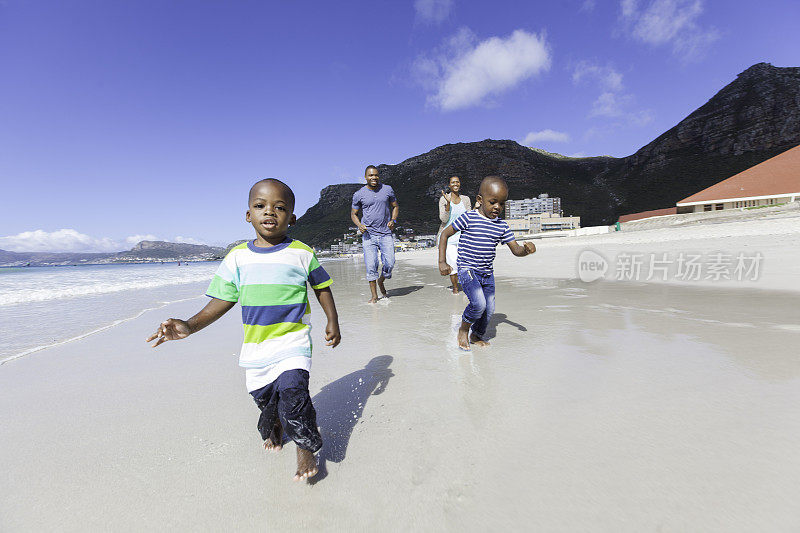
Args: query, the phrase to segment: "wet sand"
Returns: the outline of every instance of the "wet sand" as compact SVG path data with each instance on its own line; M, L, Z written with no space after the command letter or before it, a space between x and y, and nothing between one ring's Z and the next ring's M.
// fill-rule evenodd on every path
M497 313L489 329L492 346L466 353L455 348L455 330L467 299L450 294L433 266L420 266L401 254L389 300L370 306L361 263L350 260L327 263L342 323L343 342L335 351L323 346L324 314L313 306L315 350L311 389L326 445L320 453L321 475L311 484L295 484L293 443L277 456L263 452L256 427L258 411L244 388L244 374L235 361L242 335L238 309L192 338L151 349L142 341L163 317L191 315L205 299L178 303L83 339L12 361L0 367L0 438L5 476L0 476L0 530L270 529L474 531L488 529L564 531L789 531L800 526L796 496L800 491L800 330L798 294L738 288L713 288L539 278L513 274L524 259L498 258Z
M495 264L495 273L500 276L524 276L534 278L577 280L579 276L578 266L581 253L588 250L601 255L608 263L608 269L602 279L614 281L621 277L651 283L738 290L742 288L800 292L800 277L796 272L800 257L800 211L795 210L766 214L757 219L725 221L675 227L659 227L653 218L648 223L657 227L644 230L615 232L591 236L532 239L538 249L535 255L521 260L514 258L505 246L498 247L498 259ZM703 266L698 279L681 279L677 274L678 267L677 260L681 253L687 257L699 255ZM435 248L400 255L409 263L421 266L435 265L438 259ZM623 255L636 256L641 265L639 276L619 276L618 266ZM739 255L749 258L746 262L748 268L757 254L761 255L758 268L749 275L736 276L735 268ZM666 258L668 262L666 277L656 273L648 282L649 266L654 258L660 260ZM708 269L717 253L726 256L728 263L721 271L719 277L712 275Z

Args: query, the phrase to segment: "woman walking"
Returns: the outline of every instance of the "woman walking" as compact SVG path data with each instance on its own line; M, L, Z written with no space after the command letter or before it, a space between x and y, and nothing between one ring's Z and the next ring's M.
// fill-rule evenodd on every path
M449 186L450 192L441 191L441 196L439 200L439 216L441 223L437 237L437 244L443 230L462 214L471 209L471 203L469 197L460 194L461 184L459 177L454 176L449 179ZM460 231L456 233L448 239L446 251L446 261L453 271L450 277L452 284L452 290L453 294L457 294L459 290L456 261L457 257L457 249L460 235Z

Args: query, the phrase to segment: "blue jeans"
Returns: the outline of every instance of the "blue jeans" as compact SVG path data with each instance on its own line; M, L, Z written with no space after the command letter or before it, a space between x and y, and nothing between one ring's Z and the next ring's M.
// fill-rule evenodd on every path
M469 304L465 309L462 317L462 321L472 324L471 331L480 338L484 337L490 319L495 309L495 283L493 273L487 274L470 269L458 269L458 279L464 292L469 300Z
M386 235L371 235L366 231L362 237L367 282L377 280L379 276L378 271L379 263L378 256L379 252L382 265L381 274L384 278L391 278L395 261L394 238L392 234Z

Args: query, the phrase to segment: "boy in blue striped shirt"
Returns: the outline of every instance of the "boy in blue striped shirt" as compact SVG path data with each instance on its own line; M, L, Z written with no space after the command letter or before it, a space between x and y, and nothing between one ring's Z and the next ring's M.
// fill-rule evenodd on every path
M500 243L507 244L513 254L519 257L523 257L536 251L535 244L526 241L522 247L516 241L507 223L498 217L503 211L508 195L508 187L505 181L497 176L488 176L482 180L476 200L480 206L459 216L452 224L443 230L439 245L439 268L441 276L448 276L452 271L446 260L446 240L457 231L461 231L458 250L457 263L458 278L464 292L470 301L462 316L462 322L457 335L458 346L464 350L470 350L470 342L482 347L490 344L483 339L490 319L495 310L495 287L493 271L493 263L496 253L496 246Z

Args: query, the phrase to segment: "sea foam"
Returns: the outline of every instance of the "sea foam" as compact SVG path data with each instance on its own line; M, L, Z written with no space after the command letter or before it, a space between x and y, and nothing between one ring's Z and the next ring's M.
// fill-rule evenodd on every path
M210 280L218 263L200 263L178 266L174 263L165 265L103 265L68 267L56 267L20 269L3 273L0 277L0 306L68 299L126 291L200 282Z

